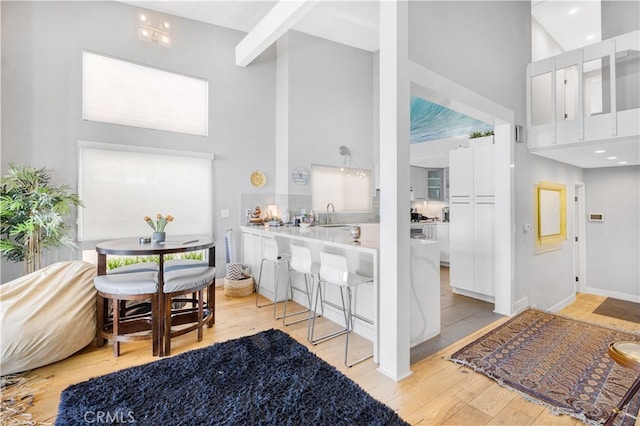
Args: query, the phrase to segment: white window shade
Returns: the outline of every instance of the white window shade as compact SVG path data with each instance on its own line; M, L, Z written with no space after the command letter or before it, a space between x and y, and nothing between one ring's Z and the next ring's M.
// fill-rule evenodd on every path
M324 212L328 203L333 203L336 212L371 212L371 171L363 169L346 169L342 170L338 167L318 165L311 166L312 210Z
M127 237L150 236L153 231L143 219L145 215L155 220L156 214L170 215L175 218L165 229L169 240L171 235L203 234L212 235L212 155L165 150L156 150L117 145L86 142L79 142L79 195L85 207L79 209L78 237L79 241L93 241Z
M208 136L208 81L200 79L160 70L89 52L83 52L83 119L87 120L205 136Z

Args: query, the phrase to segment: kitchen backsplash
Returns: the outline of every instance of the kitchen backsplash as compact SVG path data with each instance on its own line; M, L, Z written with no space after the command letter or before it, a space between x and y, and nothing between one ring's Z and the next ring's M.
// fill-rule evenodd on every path
M449 203L445 201L418 200L417 200L411 202L411 208L416 209L416 211L424 216L431 218L435 217L441 220L442 218L442 209L449 206Z
M283 195L277 196L273 194L241 194L241 217L240 221L243 226L246 221L246 209L252 210L258 205L262 212L267 212L270 206L276 206L278 216L282 217L283 211L287 211L291 217L299 215L303 209L310 213L312 204L310 195ZM331 223L374 223L379 222L379 197L372 197L372 212L358 213L340 213L342 212L331 213ZM326 211L319 211L318 214L320 223L325 223L326 219Z

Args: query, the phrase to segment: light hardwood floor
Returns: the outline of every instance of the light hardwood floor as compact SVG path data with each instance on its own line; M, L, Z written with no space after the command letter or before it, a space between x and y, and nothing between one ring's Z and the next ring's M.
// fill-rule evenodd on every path
M432 425L569 425L582 423L567 416L554 416L541 406L526 401L515 392L509 391L482 375L443 359L454 351L508 319L503 318L467 337L412 365L412 375L397 383L377 371L377 365L370 360L347 369L342 362L344 343L343 336L315 346L310 345L306 339L306 322L283 327L281 322L272 318L273 309L269 307L255 308L253 297L229 299L219 287L216 294L216 324L212 329L205 329L204 341L197 343L194 332L172 340L172 355L272 328L282 329L356 382L373 396L398 412L410 424ZM121 357L113 358L111 344L99 349L91 345L67 359L32 371L27 374L35 393L34 405L29 411L37 422L55 423L60 394L69 385L124 368L154 361L148 341L121 344ZM591 313L605 297L579 294L575 302L560 313L571 317L640 333L640 324L615 319ZM371 345L363 339L355 339L353 357L371 350ZM331 327L327 320L322 326Z

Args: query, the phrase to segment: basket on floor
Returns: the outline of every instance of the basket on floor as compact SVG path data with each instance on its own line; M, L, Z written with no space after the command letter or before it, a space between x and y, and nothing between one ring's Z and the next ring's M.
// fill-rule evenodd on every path
M224 292L226 296L233 297L244 297L249 295L253 293L254 289L254 281L252 275L245 275L245 277L241 279L233 279L225 278L224 283Z

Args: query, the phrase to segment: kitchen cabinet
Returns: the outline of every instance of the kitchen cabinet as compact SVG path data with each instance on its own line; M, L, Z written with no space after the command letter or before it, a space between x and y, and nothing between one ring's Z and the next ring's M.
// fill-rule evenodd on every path
M426 168L414 166L411 166L411 186L414 199L437 200L444 200L448 197L446 193L447 169L443 168Z
M455 292L469 296L492 302L495 293L494 268L494 229L495 197L493 171L493 145L486 145L450 151L450 214L449 243L450 283Z
M411 166L411 185L414 199L427 199L427 190L428 192L427 183L427 169L425 168L415 166Z
M440 263L448 265L449 263L449 223L439 223L436 225L437 231L437 237L440 244Z
M444 200L444 169L440 168L436 169L427 169L427 198L430 200Z
M438 241L438 237L436 224L426 224L428 225L423 225L423 233L426 237L427 240Z
M256 283L258 282L259 275L262 256L262 241L265 237L253 232L248 232L243 230L241 234L242 258L242 262L248 265ZM260 293L272 300L276 299L275 290L276 266L271 262L264 262L260 286ZM287 288L288 274L285 267L282 267L279 275L278 286L278 300L283 300L287 295Z
M474 292L474 272L473 268L474 262L474 219L473 202L470 200L451 200L450 205L450 226L449 230L450 264L450 283L453 288Z

